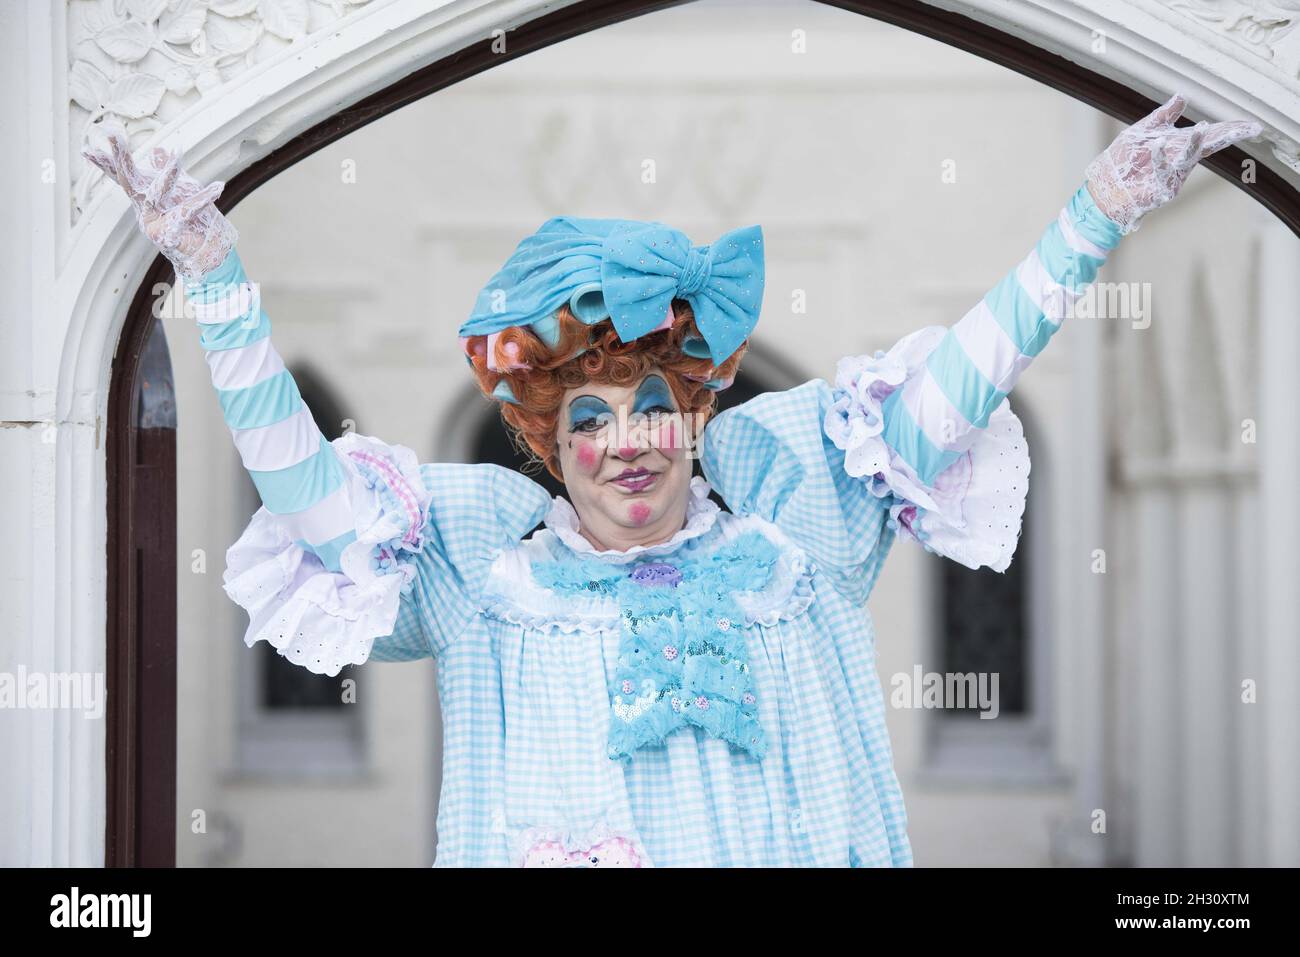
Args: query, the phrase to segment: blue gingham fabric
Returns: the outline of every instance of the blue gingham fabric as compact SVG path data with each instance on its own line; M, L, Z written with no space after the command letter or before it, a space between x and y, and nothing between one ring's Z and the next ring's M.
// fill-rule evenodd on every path
M445 745L436 866L910 866L903 796L894 771L868 598L896 535L905 534L964 564L1004 568L1015 546L1029 465L1018 423L1006 408L1005 394L1093 279L1118 236L1082 186L1028 257L955 327L915 333L887 355L849 358L849 375L759 396L714 418L703 431L702 478L694 479L685 528L666 543L620 552L596 552L578 532L572 507L523 475L494 465L418 465L419 495L407 488L400 504L420 503L412 549L398 555L408 587L377 637L372 619L349 640L345 575L318 544L333 538L290 535L265 508L227 557L244 568L245 600L269 614L293 601L340 620L334 661L437 659ZM575 563L708 565L709 554L754 533L765 537L780 555L761 587L737 593L748 671L767 745L760 756L689 723L622 762L609 757L612 676L618 672L622 633L619 605L603 595L552 591L533 574L534 566ZM216 381L245 390L281 375L282 363L255 340L207 343ZM226 296L236 304L203 316L213 329L240 328L222 316L261 316L238 335L264 338L265 319L244 281ZM270 457L255 429L284 428L284 415L231 423L249 456ZM368 439L375 466L399 464L409 452ZM343 525L359 513L351 492L340 496ZM707 499L711 482L731 510L723 513ZM298 442L294 454L315 454L310 442ZM236 280L245 280L233 257L226 266ZM306 568L286 582L285 567ZM320 559L301 563L303 547Z
M708 484L697 478L686 529L667 543L630 553L595 553L563 523L567 508L525 477L490 465L424 465L425 484L434 494L430 525L439 543L415 556L417 575L390 637L375 642L371 657L381 661L436 656L444 726L443 786L439 805L437 866L516 866L537 860L539 847L572 864L599 861L661 866L907 866L912 862L903 799L893 767L871 617L863 605L893 538L882 501L837 467L838 450L822 437L821 422L830 401L830 386L818 379L793 390L765 394L719 416L705 428L703 467L734 513L721 512L707 499ZM699 557L755 530L779 547L779 569L763 592L748 595L744 623L749 665L769 746L762 760L692 726L676 730L661 747L639 749L627 763L609 759L610 677L617 670L621 631L616 604L547 591L530 574L535 561L669 562ZM522 539L543 518L548 527Z

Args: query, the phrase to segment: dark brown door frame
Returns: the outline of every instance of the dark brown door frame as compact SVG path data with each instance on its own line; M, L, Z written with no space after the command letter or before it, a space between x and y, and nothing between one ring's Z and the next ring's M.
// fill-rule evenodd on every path
M112 367L107 428L108 528L108 685L106 865L113 866L174 866L175 858L176 747L175 664L176 649L175 446L163 436L136 427L141 354L153 327L152 288L173 279L169 263L160 256L150 267L129 308ZM477 43L409 75L309 129L230 179L218 204L226 212L275 175L327 145L408 104L517 57L584 33L690 0L588 0L542 16L509 32L508 53L493 53L490 39ZM975 20L913 0L818 0L943 42L1030 77L1127 123L1146 115L1158 104L1119 83ZM1260 165L1255 184L1242 183L1239 173L1245 154L1234 146L1207 159L1204 164L1252 196L1300 236L1300 194L1276 173Z

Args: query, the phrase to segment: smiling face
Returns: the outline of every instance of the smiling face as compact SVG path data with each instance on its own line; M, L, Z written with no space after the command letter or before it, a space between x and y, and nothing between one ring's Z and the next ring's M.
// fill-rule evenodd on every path
M666 540L683 527L693 462L688 452L692 436L691 417L683 415L662 371L655 367L638 381L624 386L589 382L564 392L556 435L561 472L584 536L600 549L624 549Z

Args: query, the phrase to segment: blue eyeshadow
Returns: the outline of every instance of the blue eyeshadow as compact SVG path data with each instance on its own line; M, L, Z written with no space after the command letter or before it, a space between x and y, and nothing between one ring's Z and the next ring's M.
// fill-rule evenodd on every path
M657 375L650 375L639 386L634 397L634 412L640 412L650 407L661 406L671 409L675 408L672 394L663 378Z
M569 407L569 423L571 428L583 422L608 414L612 415L612 411L606 402L598 398L590 396L583 396L574 400Z

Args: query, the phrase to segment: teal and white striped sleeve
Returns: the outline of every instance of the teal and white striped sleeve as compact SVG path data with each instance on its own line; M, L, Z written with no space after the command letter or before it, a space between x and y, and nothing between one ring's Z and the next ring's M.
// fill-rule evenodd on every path
M1081 185L1029 254L940 339L918 375L912 376L884 401L884 440L901 455L924 485L929 485L967 449L1026 369L1057 331L1121 237L1120 229L1095 206L1086 185Z
M1007 396L1027 366L1039 354L1097 277L1098 271L1124 234L1095 204L1085 184L1081 185L1025 258L951 328L929 327L907 336L887 352L844 358L838 366L832 407L825 420L825 433L845 455L845 469L890 504L890 527L904 537L916 538L929 549L973 568L987 566L1003 572L1009 565L1019 537L1030 464L1021 424L1008 405Z
M351 433L330 443L321 432L270 337L270 324L255 283L250 282L233 247L220 265L198 279L186 279L185 295L201 328L200 339L227 426L263 503L237 542L227 550L224 589L250 615L245 644L267 639L285 658L314 672L335 676L343 666L373 660L413 660L432 656L431 633L414 597L418 553L423 546L431 496L412 450Z
M186 296L202 329L201 342L227 426L244 465L257 488L261 501L298 543L315 554L328 569L338 572L343 548L357 538L343 463L318 427L270 338L270 321L261 305L258 285L249 282L237 252L232 248L222 263L200 279L186 281Z
M411 449L352 432L328 442L318 428L269 337L270 322L233 248L221 265L187 287L220 403L242 460L264 501L226 557L224 591L250 614L245 643L267 640L288 660L319 674L337 675L344 666L372 660L405 661L437 656L470 625L495 554L514 545L539 522L552 501L543 487L517 472L491 464L421 463Z

